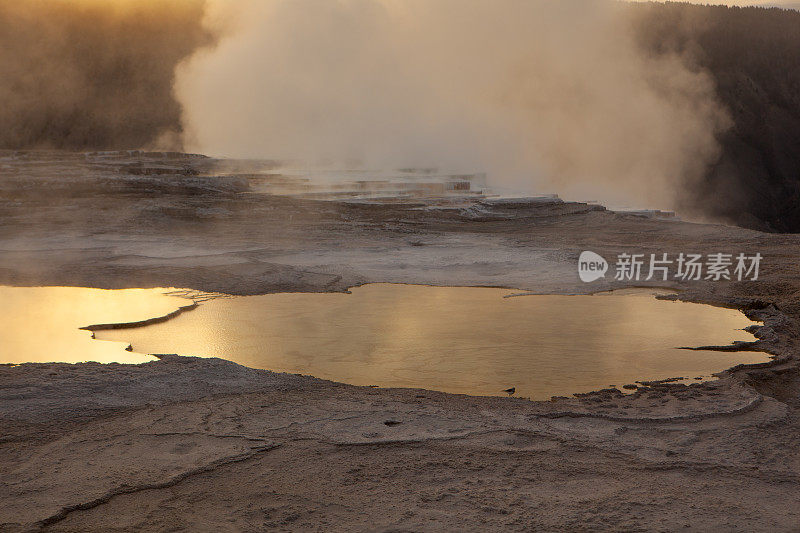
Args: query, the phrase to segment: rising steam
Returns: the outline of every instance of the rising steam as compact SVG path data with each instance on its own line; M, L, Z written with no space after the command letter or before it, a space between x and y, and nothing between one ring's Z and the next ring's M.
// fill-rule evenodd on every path
M0 0L0 149L60 148L65 149L126 149L153 146L180 148L181 110L172 93L175 66L198 48L211 42L211 35L203 26L204 0Z
M358 159L371 168L418 165L488 171L491 184L528 192L558 192L565 196L618 204L672 207L675 188L700 178L719 152L716 136L729 122L715 98L713 82L706 74L690 70L677 55L646 56L635 44L624 5L600 0L221 0L211 4L206 22L209 28L225 34L218 46L200 52L179 68L176 92L185 109L184 122L192 150L227 156L349 160Z

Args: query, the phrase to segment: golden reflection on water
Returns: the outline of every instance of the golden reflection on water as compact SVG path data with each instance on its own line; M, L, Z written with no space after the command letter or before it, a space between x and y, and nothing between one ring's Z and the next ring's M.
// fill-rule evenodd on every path
M727 344L735 340L754 339L741 329L753 323L738 311L696 304L656 300L649 292L587 296L524 296L504 299L517 291L481 288L452 288L383 284L375 284L353 289L351 294L280 294L213 300L168 322L135 329L98 332L98 338L132 343L136 351L150 353L174 353L225 358L250 367L305 374L360 385L425 388L458 393L494 395L514 385L518 395L541 399L649 379L706 376L737 364L769 361L767 354L679 350L674 347Z
M121 341L92 341L91 332L78 329L91 324L133 322L167 314L187 304L187 300L162 294L169 289L143 289L109 290L69 287L0 287L0 363L49 362L65 362L72 363L90 361L105 363L140 363L155 360L152 356L124 351L129 343Z

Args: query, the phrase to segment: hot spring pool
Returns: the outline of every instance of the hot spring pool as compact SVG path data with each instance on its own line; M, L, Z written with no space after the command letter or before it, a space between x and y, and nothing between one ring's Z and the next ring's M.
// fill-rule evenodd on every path
M733 340L753 340L742 328L752 324L741 312L704 305L657 300L650 291L630 291L589 296L510 296L518 291L487 288L454 288L385 284L374 284L352 289L352 294L299 293L214 299L165 322L138 328L98 331L95 340L77 327L100 323L137 321L166 314L190 302L165 289L107 291L77 288L0 288L0 296L6 304L0 334L0 362L51 361L141 362L154 359L147 353L165 353L224 358L250 367L305 374L357 385L424 388L466 394L496 395L513 385L518 395L538 399L647 380L677 377L706 377L737 364L769 361L767 353L680 350L676 347L730 344ZM124 351L130 343L133 353Z

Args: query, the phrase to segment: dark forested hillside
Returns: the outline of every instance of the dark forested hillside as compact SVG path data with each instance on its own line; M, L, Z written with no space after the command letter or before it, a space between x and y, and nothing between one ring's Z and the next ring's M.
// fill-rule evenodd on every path
M715 217L721 217L737 224L758 229L785 232L800 232L800 12L780 9L742 8L669 3L665 4L635 4L630 7L635 13L636 27L641 45L656 54L678 50L695 68L707 70L716 81L718 96L732 117L734 125L721 139L723 151L719 160L696 188L686 191L682 201L686 208Z

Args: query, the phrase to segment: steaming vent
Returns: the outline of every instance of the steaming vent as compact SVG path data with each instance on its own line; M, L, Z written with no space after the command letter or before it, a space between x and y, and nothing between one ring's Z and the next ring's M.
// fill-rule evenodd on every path
M484 173L451 173L429 168L420 169L410 168L387 171L352 169L341 170L323 169L312 170L292 168L281 168L245 174L236 173L230 175L247 178L252 192L262 194L280 195L322 200L333 200L394 202L413 200L431 200L444 199L450 201L482 199L489 194Z

